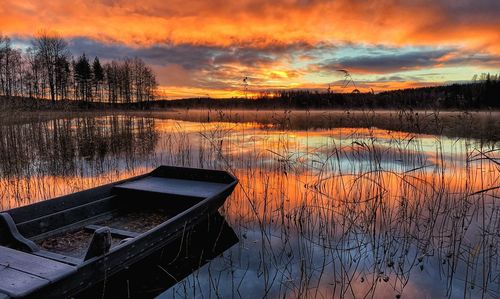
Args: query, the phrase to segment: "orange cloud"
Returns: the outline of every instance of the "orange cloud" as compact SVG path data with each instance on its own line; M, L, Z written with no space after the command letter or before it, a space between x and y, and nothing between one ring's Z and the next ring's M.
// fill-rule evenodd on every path
M148 45L167 42L178 44L185 43L222 46L243 45L266 46L272 44L286 44L296 42L306 42L314 44L325 42L348 42L395 45L427 45L432 44L459 45L471 48L483 48L500 53L499 21L494 18L494 13L498 6L492 1L483 0L470 4L471 9L459 7L450 0L440 1L400 1L390 0L368 1L300 1L280 0L271 2L262 0L223 1L219 0L201 1L188 4L181 0L160 1L146 0L138 2L130 0L67 1L63 0L41 1L24 1L4 0L0 5L0 26L4 34L31 35L36 28L55 30L68 37L84 36L103 41L115 41L131 45ZM487 9L490 1L493 8ZM478 17L477 10L484 15Z

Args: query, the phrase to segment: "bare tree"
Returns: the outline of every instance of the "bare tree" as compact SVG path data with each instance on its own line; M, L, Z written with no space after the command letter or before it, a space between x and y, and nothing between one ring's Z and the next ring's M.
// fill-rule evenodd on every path
M10 64L10 54L12 50L11 48L10 39L6 37L0 35L0 92L4 95L9 96L11 95L9 90L10 72L11 69Z
M50 92L50 97L53 102L56 100L58 83L57 79L61 77L58 73L62 68L58 68L58 63L63 59L67 60L69 53L66 41L56 34L50 34L43 31L36 36L33 41L33 48L40 57L45 76L49 86Z

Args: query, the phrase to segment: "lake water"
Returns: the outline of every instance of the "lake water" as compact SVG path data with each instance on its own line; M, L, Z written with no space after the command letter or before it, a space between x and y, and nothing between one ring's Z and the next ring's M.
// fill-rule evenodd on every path
M500 129L498 113L486 114L415 112L259 112L182 111L174 112L92 114L34 114L3 116L0 122L0 210L5 210L147 172L161 164L228 170L240 179L239 185L220 211L240 239L238 243L164 293L159 297L194 298L231 297L254 298L332 298L432 298L437 297L496 298L500 297Z

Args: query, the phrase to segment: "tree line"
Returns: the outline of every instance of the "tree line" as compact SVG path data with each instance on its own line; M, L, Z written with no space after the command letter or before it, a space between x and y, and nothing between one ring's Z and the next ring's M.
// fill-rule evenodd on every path
M14 49L9 37L0 35L0 96L15 97L23 97L39 99L49 99L54 102L60 100L77 100L87 102L129 103L140 103L154 100L157 83L155 73L141 58L125 58L121 60L113 60L102 64L97 56L91 62L85 54L75 58L70 52L66 41L57 35L43 32L35 36L31 42L31 46L24 51L20 49Z
M235 109L239 108L264 109L363 109L487 109L500 109L500 75L482 74L474 77L472 81L468 83L387 91L378 93L370 92L366 93L356 92L336 93L329 90L279 90L271 92L263 92L259 95L251 99L236 98L226 99L196 98L155 102L154 105L161 108L187 108L191 107L217 109Z

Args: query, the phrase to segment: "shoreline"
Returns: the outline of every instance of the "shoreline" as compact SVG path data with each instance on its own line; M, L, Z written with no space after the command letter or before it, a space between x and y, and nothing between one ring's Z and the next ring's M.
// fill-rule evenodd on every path
M292 130L313 130L343 128L375 128L421 134L441 135L454 138L470 138L496 142L500 140L500 111L451 111L407 110L324 110L261 110L239 109L171 109L167 110L81 110L77 111L61 110L16 111L16 113L0 110L0 125L17 125L32 122L40 122L58 119L64 119L123 116L152 118L158 120L171 120L185 122L212 123L256 123L267 129L287 131Z

